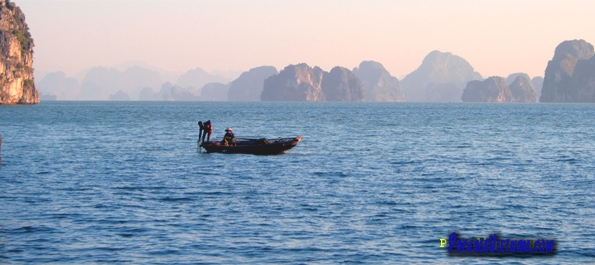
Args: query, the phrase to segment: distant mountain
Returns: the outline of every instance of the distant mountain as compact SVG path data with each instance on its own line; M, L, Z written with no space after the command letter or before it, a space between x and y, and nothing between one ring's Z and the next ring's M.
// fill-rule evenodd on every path
M107 100L110 94L113 94L120 90L119 79L120 72L114 69L110 69L101 67L95 67L90 70L87 73L81 84L81 88L80 99L89 100Z
M541 96L542 89L544 80L544 78L540 76L535 76L537 77L533 77L531 81L532 81L533 86L537 95L538 100Z
M263 90L264 80L273 75L279 74L276 68L272 66L262 66L260 67L253 68L248 71L243 73L235 80L230 83L227 98L230 101L260 101L261 95Z
M174 101L174 99L171 95L171 88L175 86L170 82L165 82L165 83L161 85L160 89L158 92L154 93L154 96L156 100L173 101Z
M468 82L466 87L463 92L461 99L464 102L536 102L537 98L528 75L519 73L509 86L507 83L505 78L493 76L483 81L475 80Z
M188 71L179 77L176 83L177 86L186 88L191 87L199 91L205 84L210 83L222 83L227 84L230 80L226 78L216 75L212 75L208 73L202 69L198 67L199 68L192 69Z
M173 84L169 82L167 82L162 85L160 90L156 92L151 88L145 87L140 94L140 100L145 101L227 101L227 93L229 85L218 83L209 83L202 87L200 95L198 94L198 90L191 87L184 88Z
M164 101L200 101L200 96L196 92L197 90L191 87L185 88L173 84L169 82L165 82L167 83L162 84L161 89L155 93L152 89L144 88L142 93L142 100L151 100Z
M129 61L112 66L111 68L115 69L121 72L123 72L130 68L134 67L138 67L154 71L159 73L161 78L165 82L175 82L182 74L182 72L177 72L165 70L151 65L141 61Z
M163 100L162 96L161 98L157 97L157 96L154 91L153 88L148 87L144 87L140 92L139 97L139 101L152 101Z
M244 72L240 70L213 70L209 73L214 76L220 76L228 80L234 80L238 78L238 77Z
M518 73L514 73L510 74L506 77L506 83L510 85L511 84L512 84L517 77L521 75L524 75L530 79L528 75L529 74L519 72Z
M117 93L120 89L129 95L133 95L132 98L137 98L143 88L147 87L154 88L158 88L162 83L158 72L135 66L121 72L112 68L108 69L103 67L96 67L89 70L81 84L80 95L80 99L89 100L104 100L108 99L110 95Z
M161 85L160 89L156 91L156 90L150 87L144 87L141 91L139 96L139 100L142 101L173 101L174 99L171 95L171 88L175 86L170 82L166 82Z
M448 52L431 51L424 59L420 67L405 77L400 84L404 91L406 101L411 102L427 102L431 101L438 102L451 102L453 98L458 100L462 94L464 88L467 83L472 80L479 80L482 78L480 74L474 71L473 67L464 59ZM429 89L428 85L434 82ZM446 91L441 91L441 89L446 89ZM441 84L450 84L451 85L443 85Z
M227 93L223 99L217 95L220 89L207 91L205 99L200 98L201 89L208 84L218 80L224 83L229 83L228 79L218 76L209 74L199 68L190 70L176 79L178 83L174 85L171 81L163 83L161 73L169 74L171 78L175 73L162 70L141 62L133 61L117 65L112 68L100 67L95 67L79 72L81 82L74 78L68 77L62 72L49 73L40 81L34 83L43 93L46 98L54 96L60 100L108 100L120 90L128 95L130 99L138 99L143 101L166 100L214 100L227 100ZM213 89L213 85L208 85L208 89ZM191 96L185 99L183 95ZM261 92L257 92L258 98ZM172 87L175 87L172 94ZM226 88L225 93L229 90Z
M556 47L553 59L549 61L545 73L540 101L543 102L595 102L595 73L594 50L593 45L583 40L571 40L563 42Z
M214 83L207 83L201 90L201 95L199 96L199 100L202 101L227 101L228 99L228 92L230 88L230 84Z
M405 102L404 93L400 86L399 80L391 75L380 63L372 61L362 61L359 66L353 69L353 73L360 79L365 89L366 101L373 102Z
M109 96L109 100L112 101L129 101L130 99L129 95L125 92L122 90L120 90L116 92L116 93Z
M74 100L79 99L80 89L79 82L75 79L66 77L65 73L61 72L48 73L41 81L35 83L37 88L38 88L39 92L45 95L55 95L58 100Z
M460 85L453 83L438 83L432 82L427 85L425 91L425 101L430 102L460 102L462 93L461 90Z
M325 101L326 97L322 91L322 82L324 71L318 67L311 68L306 63L295 65L289 65L277 74L270 77L264 81L263 90L261 96L261 101Z
M342 67L336 66L328 73L324 73L322 83L322 91L326 97L326 101L365 101L366 96L364 87L360 79L349 69Z
M45 94L41 92L39 92L40 101L56 101L58 99L56 95L52 94Z
M121 75L120 79L122 86L123 84L122 90L132 96L132 98L138 98L141 89L145 87L157 88L161 84L163 83L161 76L159 72L136 66L137 67L131 67L124 71Z
M170 92L169 94L172 100L175 101L199 101L201 97L190 91L187 89L180 87L176 85L170 88Z

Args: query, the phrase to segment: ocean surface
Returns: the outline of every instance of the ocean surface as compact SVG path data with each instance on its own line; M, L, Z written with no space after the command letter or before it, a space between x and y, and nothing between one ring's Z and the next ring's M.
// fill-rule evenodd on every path
M249 103L215 102L62 102L58 101L29 106L0 106L0 123L2 166L0 170L0 264L58 263L211 264L378 264L413 263L526 264L595 263L595 104L467 104L260 102ZM486 237L493 233L512 239L556 239L556 255L484 256L450 256L439 242L453 231L466 238ZM197 149L198 121L213 121L214 136L223 136L225 127L232 127L237 137L304 137L298 146L281 155L207 154Z

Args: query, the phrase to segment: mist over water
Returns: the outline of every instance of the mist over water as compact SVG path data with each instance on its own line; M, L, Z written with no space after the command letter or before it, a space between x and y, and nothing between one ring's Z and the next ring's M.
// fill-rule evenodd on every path
M44 102L34 106L0 106L0 133L2 137L2 165L0 172L0 263L106 263L110 262L169 263L373 263L471 262L476 263L591 263L594 257L590 247L595 236L595 167L594 105L577 104L454 104L283 102ZM546 257L449 257L444 249L439 248L439 240L454 231L467 238L486 237L495 231L505 238L539 239L557 239L557 255ZM197 152L198 120L214 122L214 136L223 136L225 127L233 127L236 136L273 137L303 136L304 140L285 154L270 156L211 154Z

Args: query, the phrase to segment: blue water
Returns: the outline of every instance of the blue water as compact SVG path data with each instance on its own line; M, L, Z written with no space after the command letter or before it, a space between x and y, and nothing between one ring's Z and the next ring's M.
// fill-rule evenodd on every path
M3 137L0 176L0 263L146 263L161 264L188 263L250 264L307 263L388 263L595 263L595 105L514 104L305 103L125 102L43 102L34 106L0 106L0 133ZM496 232L506 238L529 239L543 238L557 240L557 255L545 257L527 255L519 257L451 257L438 241L454 231L467 238L484 237ZM214 123L214 136L222 136L224 128L232 126L237 136L276 137L303 136L304 140L295 148L282 155L262 156L235 154L209 154L197 152L197 121L209 119Z

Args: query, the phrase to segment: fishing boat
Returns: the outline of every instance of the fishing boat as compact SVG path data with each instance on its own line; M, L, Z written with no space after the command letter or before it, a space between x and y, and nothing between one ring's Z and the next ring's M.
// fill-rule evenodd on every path
M211 153L215 152L222 153L233 153L256 154L262 155L275 154L280 154L294 147L302 140L301 135L293 138L281 138L269 139L263 138L259 139L241 138L236 138L235 144L226 146L217 141L209 142L205 142L199 145L205 149L207 153Z

